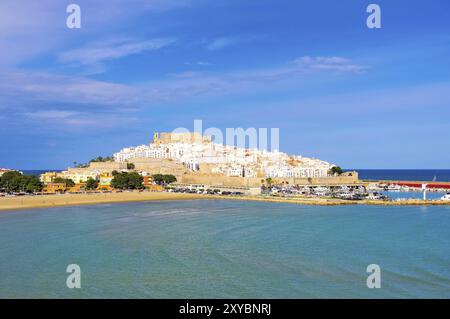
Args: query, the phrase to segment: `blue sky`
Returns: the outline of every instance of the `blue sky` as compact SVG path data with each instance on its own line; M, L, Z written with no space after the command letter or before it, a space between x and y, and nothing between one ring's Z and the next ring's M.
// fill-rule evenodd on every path
M71 1L80 5L82 14L82 29L68 29L66 7L70 2L51 0L34 1L2 0L0 7L0 167L24 169L57 169L101 155L109 155L126 146L148 143L153 131L171 131L177 127L193 128L193 120L202 119L204 127L280 128L280 150L290 153L321 158L344 167L369 168L450 168L450 4L447 0L343 1L261 0L257 1L157 0L131 0ZM371 3L380 4L382 11L382 29L375 30L366 28L366 7Z

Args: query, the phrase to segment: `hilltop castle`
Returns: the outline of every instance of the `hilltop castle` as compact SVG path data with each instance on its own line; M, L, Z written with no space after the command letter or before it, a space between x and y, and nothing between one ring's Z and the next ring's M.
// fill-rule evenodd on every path
M194 144L197 143L211 143L211 137L207 136L203 136L197 132L173 133L163 133L159 134L158 132L153 132L153 139L151 143L152 144L156 145L178 143Z
M322 160L292 155L276 151L272 152L265 150L243 148L215 143L211 142L211 137L195 132L173 133L160 133L154 132L151 144L125 148L113 155L116 162L132 162L141 165L159 160L169 160L182 166L189 171L206 174L216 174L231 177L262 178L270 177L275 178L293 178L326 177L333 165Z

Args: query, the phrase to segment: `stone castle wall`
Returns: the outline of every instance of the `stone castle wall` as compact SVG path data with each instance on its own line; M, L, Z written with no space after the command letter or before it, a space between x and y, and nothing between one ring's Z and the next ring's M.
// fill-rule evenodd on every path
M146 171L150 174L170 174L174 175L179 183L192 184L198 184L243 187L259 187L264 184L262 182L265 178L258 177L250 178L225 176L220 174L214 174L206 171L194 172L187 170L181 163L167 159L141 158L136 158L129 161L135 165L136 170ZM286 183L290 185L341 185L349 185L359 183L357 172L350 172L334 177L308 178L273 178L274 184L279 184Z
M89 167L89 169L108 170L118 170L127 169L127 163L119 162L114 162L110 161L112 162L90 162Z
M180 163L167 159L142 158L137 158L135 159L131 159L129 162L134 164L136 170L143 171L147 172L152 175L155 174L171 174L175 176L179 181L187 171L187 169Z
M356 184L360 182L357 172L348 172L350 173L345 173L339 176L335 176L314 178L275 178L273 179L276 184L279 184L283 182L287 183L290 185L337 185Z
M257 178L230 177L216 174L184 174L180 182L187 184L200 184L222 186L226 186L249 187L261 187L261 179Z
M251 187L261 187L263 178L258 178L230 177L217 174L199 174L187 173L182 176L180 182L188 184L196 184L215 185L228 186ZM350 185L359 183L358 174L354 172L351 176L345 175L333 177L311 178L273 178L274 184L281 184L284 182L290 185L310 186L319 185Z

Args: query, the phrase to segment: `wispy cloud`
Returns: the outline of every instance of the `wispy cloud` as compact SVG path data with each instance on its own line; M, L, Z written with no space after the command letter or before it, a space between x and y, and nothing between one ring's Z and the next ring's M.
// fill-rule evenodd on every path
M35 123L45 124L44 127L51 127L52 129L75 130L85 128L106 129L116 127L122 127L138 121L138 119L129 115L125 116L116 113L92 112L88 112L86 111L80 112L61 110L43 110L41 111L27 112L22 115L28 120Z
M220 50L238 43L242 40L238 37L221 37L215 39L207 45L207 49L211 51Z
M276 90L277 84L289 85L302 83L302 81L307 81L312 77L327 80L331 79L331 75L335 76L354 75L363 71L369 67L346 58L338 57L300 57L294 61L289 62L277 67L269 68L259 68L228 72L219 74L211 72L184 72L176 74L170 74L170 78L143 84L146 90L142 90L145 96L144 100L163 100L163 101L208 95L244 93L247 92L254 92L258 90Z
M66 76L40 72L4 71L0 73L0 95L4 98L10 97L9 99L14 101L21 100L22 102L39 101L81 104L94 104L98 106L107 106L120 105L125 106L130 105L136 102L136 89L127 85L90 79L85 77Z
M66 51L59 54L58 57L59 62L85 66L93 66L101 70L101 66L104 62L125 57L127 56L139 54L144 52L158 50L171 45L177 41L173 38L162 38L138 41L128 39L117 38L106 41L91 43L82 48Z
M0 47L9 49L0 51L0 66L6 66L10 67L19 65L24 62L47 53L52 53L74 40L72 31L69 36L65 23L66 7L69 3L52 0L29 1L23 0L1 0L0 5ZM131 1L115 0L101 0L95 1L80 0L76 2L82 9L83 37L92 39L100 34L115 32L123 25L144 14L159 14L163 12L185 7L190 5L197 0L135 0ZM144 50L158 43L131 43L127 47L121 48L123 52L127 50ZM80 59L85 60L82 52L78 52ZM72 56L68 52L68 58Z
M340 57L325 57L321 56L317 57L304 56L299 58L294 61L299 67L303 69L326 70L334 71L351 72L359 72L365 70L368 66L361 65L354 62L346 58Z
M209 62L201 61L198 61L194 62L186 62L183 64L190 66L201 66L203 67L212 66L213 64Z
M48 110L44 111L27 112L23 115L28 118L42 120L56 120L67 119L75 115L79 114L79 113L71 111L57 110Z
M13 101L43 101L59 103L91 104L100 107L135 107L143 104L148 105L161 102L207 95L249 92L259 89L267 89L268 83L271 90L275 90L275 84L297 83L308 80L310 76L319 77L325 75L327 80L329 79L329 71L337 70L337 75L345 73L351 74L365 69L367 67L347 59L334 57L330 58L308 58L297 58L295 63L286 63L278 67L232 71L226 73L202 72L184 72L170 75L163 79L131 85L96 80L81 76L69 76L38 72L6 71L0 72L0 96L3 100L8 97Z
M169 105L174 102L205 98L215 96L255 93L269 90L275 92L280 89L293 88L308 82L310 79L331 81L330 70L338 70L333 74L338 80L345 72L354 77L355 70L363 69L362 65L344 58L322 58L300 58L273 68L251 69L217 73L209 71L170 74L159 80L132 85L91 79L87 77L61 75L42 72L27 72L14 70L0 71L0 107L8 114L22 114L24 118L38 125L42 123L57 123L62 127L88 127L120 125L128 121L134 121L133 117L155 105Z

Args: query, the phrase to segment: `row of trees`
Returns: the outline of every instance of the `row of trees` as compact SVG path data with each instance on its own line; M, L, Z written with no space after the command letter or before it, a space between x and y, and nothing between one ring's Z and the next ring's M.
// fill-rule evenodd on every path
M113 171L113 178L111 182L111 187L118 189L144 189L143 181L143 177L136 172L121 172ZM176 176L169 174L156 174L151 177L155 183L159 185L167 185L177 181Z
M124 190L127 189L144 189L143 181L143 177L136 172L122 172L112 171L113 178L111 181L111 187ZM176 176L169 174L164 175L160 174L156 174L152 176L154 182L160 185L167 185L177 181ZM86 181L85 190L93 190L98 188L99 182L94 179L90 178Z
M24 175L16 171L11 171L3 174L0 178L0 190L6 192L25 192L32 193L42 191L43 185L36 176L30 175ZM121 172L113 171L113 178L111 182L111 187L118 189L142 189L144 188L142 176L136 172ZM160 174L156 174L152 176L154 182L160 185L167 185L177 181L176 177L174 175L166 174L167 175ZM53 183L64 183L68 189L76 185L73 180L60 177L56 177L53 181ZM99 185L99 181L90 177L86 182L85 187L86 190L93 190L97 189Z
M3 174L0 178L0 190L10 193L13 192L25 192L30 193L37 192L42 190L43 186L39 179L33 175L24 175L19 172L15 171L11 171Z
M103 156L99 156L97 157L92 159L87 163L79 163L75 161L73 163L75 167L80 168L84 168L88 167L90 163L95 162L109 162L114 161L114 158L111 156L101 157Z
M112 156L105 156L107 157L98 156L98 157L91 160L90 162L107 162L114 161L114 160Z

